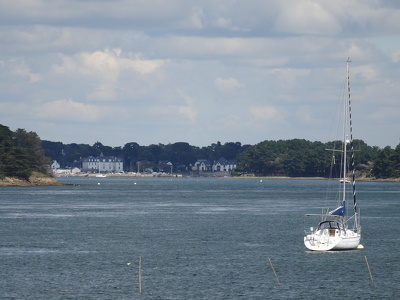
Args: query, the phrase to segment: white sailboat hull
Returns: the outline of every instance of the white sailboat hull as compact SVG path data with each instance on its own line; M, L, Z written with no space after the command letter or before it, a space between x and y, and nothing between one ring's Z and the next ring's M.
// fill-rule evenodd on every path
M330 231L325 229L323 230L319 230L312 234L310 234L304 237L304 243L306 247L310 250L315 251L343 250L347 250L356 249L360 243L361 235L351 230L340 230Z

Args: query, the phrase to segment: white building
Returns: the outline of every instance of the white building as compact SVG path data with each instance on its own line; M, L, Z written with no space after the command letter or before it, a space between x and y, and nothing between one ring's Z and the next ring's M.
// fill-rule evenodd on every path
M123 163L122 159L114 157L115 156L104 156L102 153L100 156L96 157L90 156L86 158L82 159L82 170L83 172L94 173L116 173L123 172Z
M211 171L212 169L212 163L209 161L205 159L200 159L198 160L197 160L192 168L193 171L200 171L198 172Z
M205 159L201 159L197 160L192 168L193 171L206 172L230 172L236 169L237 163L235 160L229 161L222 157L221 158L217 160L212 163L209 161Z
M237 162L235 160L231 161L226 160L226 159L222 157L216 161L214 161L214 163L212 167L212 170L215 172L229 172L235 169L236 169Z
M60 165L56 160L52 160L50 167L53 171L53 172L58 169L60 169Z

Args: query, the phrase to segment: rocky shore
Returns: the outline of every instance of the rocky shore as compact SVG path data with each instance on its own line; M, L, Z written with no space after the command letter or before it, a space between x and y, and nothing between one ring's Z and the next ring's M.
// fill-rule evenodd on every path
M29 180L25 180L13 177L10 177L0 178L0 187L11 186L27 186L25 187L34 186L62 186L63 184L59 182L54 178L50 176L42 174L36 173L35 173L30 176Z

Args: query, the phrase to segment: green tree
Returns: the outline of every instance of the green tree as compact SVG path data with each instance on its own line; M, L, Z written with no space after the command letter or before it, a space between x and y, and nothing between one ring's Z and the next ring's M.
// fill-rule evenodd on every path
M9 157L11 149L13 148L14 144L12 138L12 131L6 126L0 124L0 177L4 177L7 176L7 167L6 167L10 159Z
M30 166L31 159L28 152L25 148L19 147L14 147L6 154L2 163L4 167L5 175L11 177L15 177L23 179L28 180L32 173Z
M398 145L395 150L388 146L379 151L377 158L374 163L372 172L375 177L380 178L400 178L400 145Z
M293 139L291 140L265 141L248 148L241 153L238 158L238 171L254 173L258 175L271 176L281 176L304 177L325 176L328 174L329 166L328 162L330 155L325 149L327 145L320 142L312 142L302 139Z
M42 147L41 141L38 135L34 132L28 132L23 129L18 129L13 133L13 138L16 146L23 148L28 152L30 164L30 168L35 171L42 173L48 173L49 169L50 158L45 156L45 153Z
M14 139L14 133L6 126L0 124L0 177L16 177L24 179L28 179L32 172L31 167L31 160L27 149L16 145L16 141Z

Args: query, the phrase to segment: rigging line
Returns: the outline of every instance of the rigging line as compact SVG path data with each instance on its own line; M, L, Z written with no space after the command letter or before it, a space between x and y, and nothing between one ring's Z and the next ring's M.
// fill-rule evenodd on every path
M348 57L347 64L347 77L348 97L349 113L350 137L351 157L352 177L352 188L353 192L354 208L355 213L357 212L356 197L355 176L355 168L354 145L353 141L352 122L351 99L350 94L350 85L349 66L350 60Z

